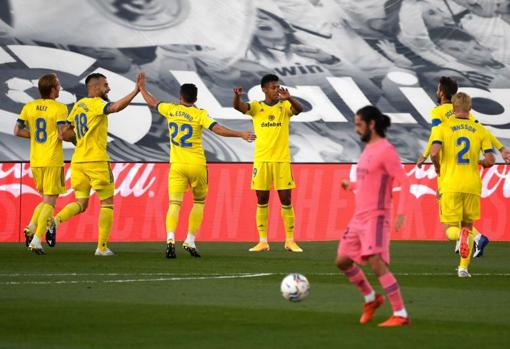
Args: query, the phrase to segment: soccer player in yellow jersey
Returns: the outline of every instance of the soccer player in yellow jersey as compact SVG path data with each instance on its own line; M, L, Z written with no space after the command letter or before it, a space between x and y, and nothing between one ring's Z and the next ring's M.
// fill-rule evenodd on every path
M458 222L461 222L461 229L458 237L461 257L458 273L458 277L471 277L468 271L473 245L473 222L480 218L481 179L479 169L479 165L486 167L492 166L495 161L491 139L485 128L479 124L469 119L469 113L471 109L471 99L467 94L460 92L453 96L452 101L454 113L449 120L434 128L432 132L432 138L431 157L437 173L440 179L441 187L439 203L440 207L440 218L442 223L454 228L458 227ZM480 160L480 151L484 152L484 158Z
M294 212L291 201L291 190L296 187L291 171L291 159L289 145L289 130L291 117L303 111L301 104L291 96L288 90L280 86L278 76L269 73L261 78L261 87L265 96L265 101L254 101L247 103L241 101L242 88L235 88L233 106L237 110L252 117L255 132L257 136L255 147L254 163L251 188L256 191L257 201L256 223L260 242L248 251L252 252L269 251L270 247L267 240L268 212L268 203L272 186L277 190L281 204L281 213L284 224L286 236L285 249L294 252L300 252L304 251L294 242Z
M99 73L93 73L86 78L85 82L88 96L77 101L69 115L67 120L70 126L65 135L65 140L75 138L76 146L71 163L71 184L77 200L65 206L55 217L52 224L48 229L52 232L61 223L85 211L88 206L91 188L96 192L101 202L98 225L99 231L97 248L95 252L95 256L110 256L114 254L107 246L113 220L113 211L114 181L107 152L108 115L123 110L139 92L138 85L126 96L115 102L109 102L108 95L110 89L106 77Z
M444 76L440 78L436 94L440 105L432 109L431 115L432 125L432 129L441 124L449 120L454 113L451 101L452 96L457 93L458 87L457 82L451 78ZM474 258L482 256L485 248L489 242L488 237L482 234L473 226L475 246L473 254ZM500 151L502 157L506 162L510 162L510 151L491 133L487 131L493 146ZM430 137L424 153L420 157L417 162L417 166L420 168L429 156L432 143L432 137ZM460 230L460 221L457 228L451 227L449 231L447 226L445 229L448 237L458 241L455 237ZM469 116L469 120L477 122L471 113ZM438 192L440 192L440 179L438 176ZM459 246L458 242L454 251L458 252Z
M145 89L145 79L143 72L139 84L142 95L149 106L157 111L167 119L170 139L170 161L171 165L169 173L169 206L166 218L167 241L166 258L175 258L175 232L178 224L179 214L184 194L191 187L194 202L189 217L187 237L182 247L194 257L201 257L194 241L203 219L203 214L206 196L208 191L208 180L205 153L202 144L202 133L205 128L223 137L239 137L249 142L254 140L255 136L252 132L231 130L222 126L208 116L208 111L195 107L198 91L194 84L183 84L180 88L179 104L167 103L161 103Z
M41 202L36 206L29 224L24 231L27 247L37 254L42 255L46 254L41 244L42 236L46 231L48 221L51 219L58 195L66 192L63 166L64 160L62 142L67 115L67 106L55 100L59 97L60 83L56 74L48 74L41 77L38 82L38 87L41 98L37 99L26 104L23 108L14 130L16 136L30 139L30 165L37 190L43 196ZM46 234L47 245L53 247L56 242L54 235Z

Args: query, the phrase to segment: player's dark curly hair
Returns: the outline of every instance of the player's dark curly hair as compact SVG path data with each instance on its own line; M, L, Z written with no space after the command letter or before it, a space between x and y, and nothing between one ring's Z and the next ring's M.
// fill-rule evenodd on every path
M391 119L386 115L381 112L377 107L369 105L359 109L356 113L364 122L368 123L373 120L375 123L375 130L379 136L384 137L386 136L386 130L390 127L391 123Z
M453 96L457 93L458 89L458 85L456 81L450 77L442 76L439 81L439 88L443 93L445 97L449 100L451 100Z
M267 74L263 76L260 83L261 87L263 87L268 83L274 81L274 82L278 82L279 80L278 76L277 76L273 74Z
M182 96L185 102L190 103L195 103L197 99L198 89L195 84L187 83L180 86L180 96Z

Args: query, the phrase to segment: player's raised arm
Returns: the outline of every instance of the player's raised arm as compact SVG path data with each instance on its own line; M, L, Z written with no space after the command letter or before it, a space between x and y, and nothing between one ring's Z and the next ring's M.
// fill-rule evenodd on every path
M217 134L224 137L238 137L243 139L248 142L253 142L256 138L255 134L251 132L247 131L242 131L232 130L220 125L216 123L210 130Z
M243 94L243 90L242 87L238 87L233 89L234 94L233 103L233 108L237 110L244 114L250 109L250 105L249 104L242 101L241 100L241 95Z
M146 73L142 72L139 74L139 78L137 81L138 86L142 95L142 96L150 108L151 108L155 109L157 106L159 102L155 97L146 90L145 82L145 74Z
M303 111L304 109L302 105L293 97L291 96L289 91L285 88L281 87L278 92L279 92L279 98L282 100L286 100L290 102L292 109L292 111L293 115L297 115Z
M141 74L143 73L140 73L137 78L137 83L136 81L135 87L132 92L129 93L129 94L117 101L109 104L107 109L108 113L114 113L118 112L122 110L130 104L133 99L138 93L140 91L139 86L139 81L141 78Z

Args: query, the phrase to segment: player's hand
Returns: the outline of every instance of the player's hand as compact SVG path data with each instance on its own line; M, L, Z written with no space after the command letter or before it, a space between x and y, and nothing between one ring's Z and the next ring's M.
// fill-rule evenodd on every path
M405 220L405 215L401 214L398 214L395 221L395 227L394 227L396 232L399 232L403 225Z
M255 140L256 139L256 135L252 132L247 131L243 131L242 133L241 131L241 138L248 142L251 142Z
M139 90L140 90L145 88L145 74L143 71L138 74L136 83Z
M288 89L282 87L278 89L279 97L282 100L288 100L291 96L289 91L288 90Z
M351 186L350 181L345 179L341 182L343 183L341 184L343 189L345 190L349 190Z
M420 155L417 160L416 165L420 170L426 160L423 156L424 155Z
M510 163L510 150L505 147L500 151L500 152L503 159L506 163Z
M242 87L237 87L233 89L233 91L235 95L240 97L243 93L243 91Z

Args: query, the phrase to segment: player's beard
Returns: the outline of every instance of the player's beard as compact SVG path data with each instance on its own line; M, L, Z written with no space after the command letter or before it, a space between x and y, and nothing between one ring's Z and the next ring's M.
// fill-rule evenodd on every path
M362 142L367 143L370 141L372 134L372 132L367 128L365 132L362 134L360 134L360 138Z
M103 100L108 102L110 101L108 97L108 93L106 92L102 94L101 97Z
M440 96L441 95L436 94L437 99L437 103L440 104L441 104L442 100Z

